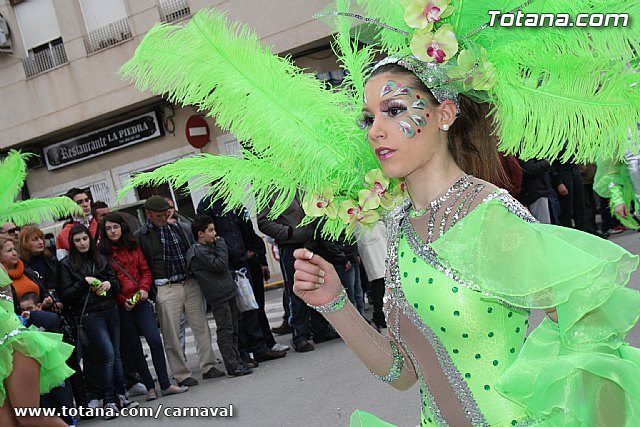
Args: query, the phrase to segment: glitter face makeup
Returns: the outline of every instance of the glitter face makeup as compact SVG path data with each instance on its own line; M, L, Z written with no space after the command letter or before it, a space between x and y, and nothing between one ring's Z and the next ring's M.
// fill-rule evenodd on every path
M416 109L423 110L426 108L427 104L425 100L420 98L419 99L415 101L412 105L412 108Z
M398 126L407 138L413 138L418 134L422 132L422 127L426 126L427 122L422 112L417 110L425 110L427 106L427 102L418 94L413 94L412 88L394 80L388 80L382 87L380 91L380 98L387 98L380 102L380 111L384 117L391 118L402 117L402 120L398 121ZM375 118L374 114L368 112L364 112L363 117L358 123L359 128L365 129L372 125ZM403 117L408 115L408 119Z
M399 124L401 129L407 137L411 138L415 137L416 133L415 131L410 124L404 121L400 121Z
M411 92L410 88L405 86L401 87L399 87L394 93L393 95L394 97L399 96L409 95Z
M418 126L422 127L426 125L426 120L424 117L413 114L411 114L410 117L411 120Z
M397 82L392 80L389 80L382 88L380 94L380 98L381 98L388 94L397 88Z

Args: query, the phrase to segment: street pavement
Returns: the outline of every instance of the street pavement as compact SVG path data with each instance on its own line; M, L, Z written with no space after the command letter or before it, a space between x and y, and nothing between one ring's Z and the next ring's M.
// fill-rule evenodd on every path
M82 425L91 426L193 426L229 425L266 427L277 426L341 427L348 426L351 413L356 409L366 410L394 424L401 426L415 426L419 424L419 396L417 385L405 392L400 392L374 379L365 367L358 361L344 342L339 340L316 345L316 350L308 353L296 353L291 350L285 358L260 364L253 374L245 377L202 380L195 352L195 344L189 330L187 337L187 358L200 384L183 394L159 399L148 404L143 397L135 397L143 408L150 408L161 413L168 408L193 407L201 408L233 405L233 418L183 416L171 417L161 414L156 420L152 417L120 417L112 421L94 420L81 422ZM282 288L266 291L266 312L273 327L279 325L282 319ZM640 233L628 231L610 239L635 254L640 253ZM635 346L640 346L640 327L636 326L629 334L628 341ZM639 289L640 270L632 275L630 287ZM291 335L275 336L279 343L290 345ZM534 327L544 315L535 311L531 323ZM215 324L209 314L211 330L215 332ZM217 357L219 352L214 344ZM218 368L224 370L221 363Z

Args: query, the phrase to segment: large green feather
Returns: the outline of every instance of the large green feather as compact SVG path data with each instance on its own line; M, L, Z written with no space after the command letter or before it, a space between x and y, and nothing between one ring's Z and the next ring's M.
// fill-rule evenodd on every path
M273 207L272 215L284 212L298 188L313 193L323 190L328 182L336 183L335 192L355 197L367 171L377 166L377 162L361 131L355 125L360 112L354 109L350 93L329 91L312 75L304 73L287 60L276 56L260 44L257 35L238 23L229 23L223 14L213 11L201 11L185 26L158 25L150 30L136 51L135 55L121 70L124 75L133 79L140 89L163 94L172 102L195 105L215 117L218 125L234 134L243 145L244 160L212 156L202 156L165 166L155 173L137 175L133 182L136 186L173 180L183 183L190 178L204 173L206 177L197 181L200 186L220 177L221 183L212 190L216 197L225 196L231 208L238 207L247 196L255 195L258 209L264 207L275 190L282 194ZM251 192L247 186L238 183L251 184Z
M26 165L25 161L29 156L28 154L24 154L14 150L10 150L7 156L0 163L0 205L12 202L19 193L24 184L26 177Z
M74 214L78 214L82 212L80 208L69 198L64 196L50 198L32 199L13 203L0 207L0 222L11 222L19 225L28 224L36 224L45 220L53 220L57 218L62 218Z
M345 82L353 89L339 92L325 91L321 83L259 44L259 36L237 23L229 23L222 13L201 10L186 26L158 25L151 30L121 72L134 80L139 88L164 95L172 102L194 105L215 117L221 127L233 133L243 145L243 159L207 155L184 159L153 172L136 176L129 187L167 182L203 187L216 180L218 184L210 192L225 199L232 210L254 195L259 210L268 204L274 191L279 193L271 215L277 215L286 208L297 191L316 193L331 185L338 201L356 197L366 172L379 165L364 140L364 133L354 126L361 104L366 65L376 51L373 46L358 49L358 42L349 36L361 37L359 31L374 31L381 48L388 53L405 52L411 36L366 24L353 31L349 17L336 17L337 33L334 47L344 67L351 71ZM628 0L599 1L595 0L483 0L453 0L454 13L435 25L453 24L461 47L478 53L483 46L498 70L496 83L492 91L471 93L475 99L492 102L496 107L496 124L502 148L526 158L534 156L556 157L565 143L578 160L620 155L627 148L626 130L640 120L637 78L625 66L640 42L640 32L633 20L628 28L526 28L482 27L490 20L488 10L564 13L589 13L628 12L632 17L640 15L640 5ZM399 0L356 0L366 10L365 15L405 32L413 32L405 23ZM335 236L344 226L331 220L323 227L325 232ZM350 0L337 0L336 11L343 12L350 8Z
M453 24L461 49L477 50L483 46L497 70L496 83L492 91L470 93L474 99L494 103L496 107L496 123L502 150L517 154L522 158L541 157L556 157L568 141L567 158L572 155L578 161L592 161L600 157L622 157L628 147L637 151L640 141L636 134L628 141L628 130L640 121L640 85L636 84L640 78L627 64L635 58L635 52L640 52L640 25L635 18L640 16L640 2L627 0L602 1L598 0L452 0L453 14L437 23L436 27L446 23ZM628 26L606 26L595 28L572 26L519 27L494 25L484 26L491 21L490 10L527 13L566 14L574 21L580 13L598 14L627 13L629 17ZM402 30L412 32L403 22L403 12L398 0L358 0L367 10L368 16ZM389 52L399 49L403 35L378 27L380 45ZM405 45L411 40L405 36Z
M356 111L360 111L362 107L364 88L367 73L366 71L373 61L375 52L373 46L365 46L361 48L358 46L359 30L355 30L354 40L352 37L352 26L351 19L345 16L336 16L336 33L334 37L334 51L341 63L341 67L346 71L346 76L343 82L343 86L349 90L353 95L353 107ZM336 0L336 12L348 12L350 9L351 0Z
M30 156L11 149L8 155L0 164L0 224L10 222L20 225L38 223L44 220L50 220L56 217L64 217L82 212L79 206L67 197L61 197L34 199L17 202L13 200L24 184L27 169L25 160Z
M357 3L364 9L364 13L367 17L372 18L394 28L408 32L413 30L404 23L404 12L399 0L357 0ZM370 26L369 30L375 34L376 41L384 51L389 54L408 50L407 49L410 38L405 35L379 27L374 26Z

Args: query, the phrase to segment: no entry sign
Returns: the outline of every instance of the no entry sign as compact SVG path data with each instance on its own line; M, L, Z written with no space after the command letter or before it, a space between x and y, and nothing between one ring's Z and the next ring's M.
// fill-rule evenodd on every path
M202 116L196 115L191 115L186 123L185 130L186 137L188 141L194 148L203 148L210 140L210 131L207 122Z

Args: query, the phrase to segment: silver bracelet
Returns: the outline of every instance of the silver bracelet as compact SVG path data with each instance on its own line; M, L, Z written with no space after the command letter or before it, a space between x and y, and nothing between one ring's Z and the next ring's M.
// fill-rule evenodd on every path
M325 304L317 306L309 304L306 304L321 314L332 313L336 312L344 308L347 300L347 292L343 289L340 294L333 299L329 302Z
M394 382L398 379L400 375L405 362L404 356L399 349L396 343L392 340L389 341L393 356L393 363L389 373L384 376L378 375L371 371L371 372L375 378L386 383L390 383Z

